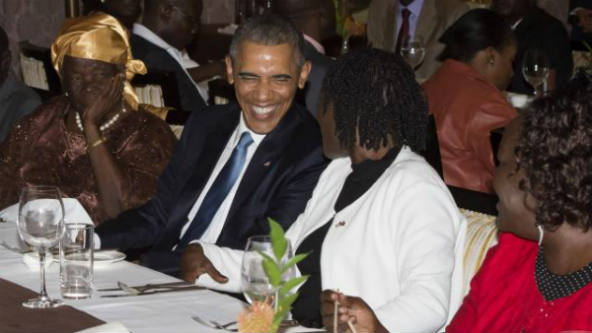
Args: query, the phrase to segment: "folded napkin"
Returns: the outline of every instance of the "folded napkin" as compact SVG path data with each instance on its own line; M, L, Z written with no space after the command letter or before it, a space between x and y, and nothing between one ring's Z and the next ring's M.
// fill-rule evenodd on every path
M124 325L119 322L109 322L111 323L107 323L97 326L82 330L75 332L76 333L131 333Z
M93 224L92 220L84 208L77 199L71 198L63 198L62 200L64 207L65 216L64 221L67 223L74 223ZM0 211L0 218L6 221L12 222L16 223L18 214L18 203L16 203Z

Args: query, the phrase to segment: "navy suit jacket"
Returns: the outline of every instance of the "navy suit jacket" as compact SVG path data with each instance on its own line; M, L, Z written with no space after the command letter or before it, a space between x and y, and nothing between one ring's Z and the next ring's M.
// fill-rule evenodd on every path
M203 111L207 106L205 102L199 93L192 81L188 78L183 69L175 59L165 50L155 45L138 35L132 34L130 40L132 51L134 58L141 60L144 62L149 72L153 71L174 73L177 83L177 87L179 91L180 101L183 111Z
M223 228L216 245L238 249L244 248L248 237L255 234L265 234L269 233L267 217L273 217L287 229L303 210L327 162L322 153L320 130L315 120L304 108L294 105L284 116L275 129L267 135L258 147L247 168L236 193ZM171 252L171 248L178 243L181 229L187 221L187 215L204 187L220 155L237 125L241 115L239 107L234 105L215 106L204 112L193 113L186 124L183 134L173 158L161 177L155 197L143 206L123 213L117 218L106 222L97 227L96 231L100 237L102 248L118 248L126 250L150 247L153 252Z

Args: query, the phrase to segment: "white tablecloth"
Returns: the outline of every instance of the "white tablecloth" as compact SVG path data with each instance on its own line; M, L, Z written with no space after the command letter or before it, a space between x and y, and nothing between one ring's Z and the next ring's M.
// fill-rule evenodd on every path
M208 320L214 320L220 323L234 322L245 304L235 298L209 290L188 291L139 296L112 298L100 298L101 295L118 293L122 291L108 292L94 292L92 298L85 300L64 300L67 304L107 322L119 321L133 333L150 332L222 332L200 325L189 317L196 315ZM95 289L115 288L118 280L132 285L142 285L148 283L176 282L174 278L144 267L125 261L95 268ZM39 291L39 272L32 271L22 262L22 255L0 245L0 277L35 291ZM59 298L59 264L53 263L46 273L48 295L53 298ZM0 241L8 241L11 245L15 239L16 232L14 223L0 223ZM295 328L297 332L305 328Z

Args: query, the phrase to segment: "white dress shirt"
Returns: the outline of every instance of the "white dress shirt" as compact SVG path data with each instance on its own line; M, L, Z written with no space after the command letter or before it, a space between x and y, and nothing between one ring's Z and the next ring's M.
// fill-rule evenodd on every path
M239 142L241 135L245 132L249 132L254 142L248 147L246 160L235 183L215 214L207 229L204 232L199 241L207 243L215 244L219 236L224 225L239 185L246 169L258 146L265 137L265 135L255 133L248 128L241 114L239 124L230 137L215 166L204 188L191 209L187 216L187 221L180 233L179 238L182 238L198 211L207 193L218 175L226 163L230 158L233 150ZM189 243L193 243L199 240L193 240Z
M406 7L402 5L399 5L399 11L397 12L396 21L397 28L395 36L396 40L399 34L402 23L402 12L404 8L408 9L411 13L409 17L410 40L413 41L414 39L416 29L423 4L424 0L414 0L410 5ZM397 41L395 40L395 46ZM400 1L396 0L394 1Z
M195 82L191 76L186 69L200 66L195 61L191 62L185 62L183 52L174 47L169 44L159 36L143 25L136 22L133 27L133 33L145 39L155 45L167 51L178 63L183 69L186 75L196 88L206 104L207 106L208 96L208 91L202 86Z

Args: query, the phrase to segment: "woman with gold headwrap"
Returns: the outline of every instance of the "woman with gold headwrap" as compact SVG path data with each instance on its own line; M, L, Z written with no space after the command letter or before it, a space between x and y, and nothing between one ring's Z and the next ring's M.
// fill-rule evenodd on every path
M134 75L146 73L145 64L132 58L127 35L124 29L116 19L102 12L93 15L66 21L52 47L52 61L62 80L65 94L49 101L19 123L1 147L0 176L2 180L0 195L0 208L17 202L19 189L26 184L46 184L59 186L65 196L77 198L88 211L96 224L116 216L122 211L139 205L151 198L156 186L157 179L170 159L175 143L174 136L165 122L146 111L144 105L140 105L128 82Z

